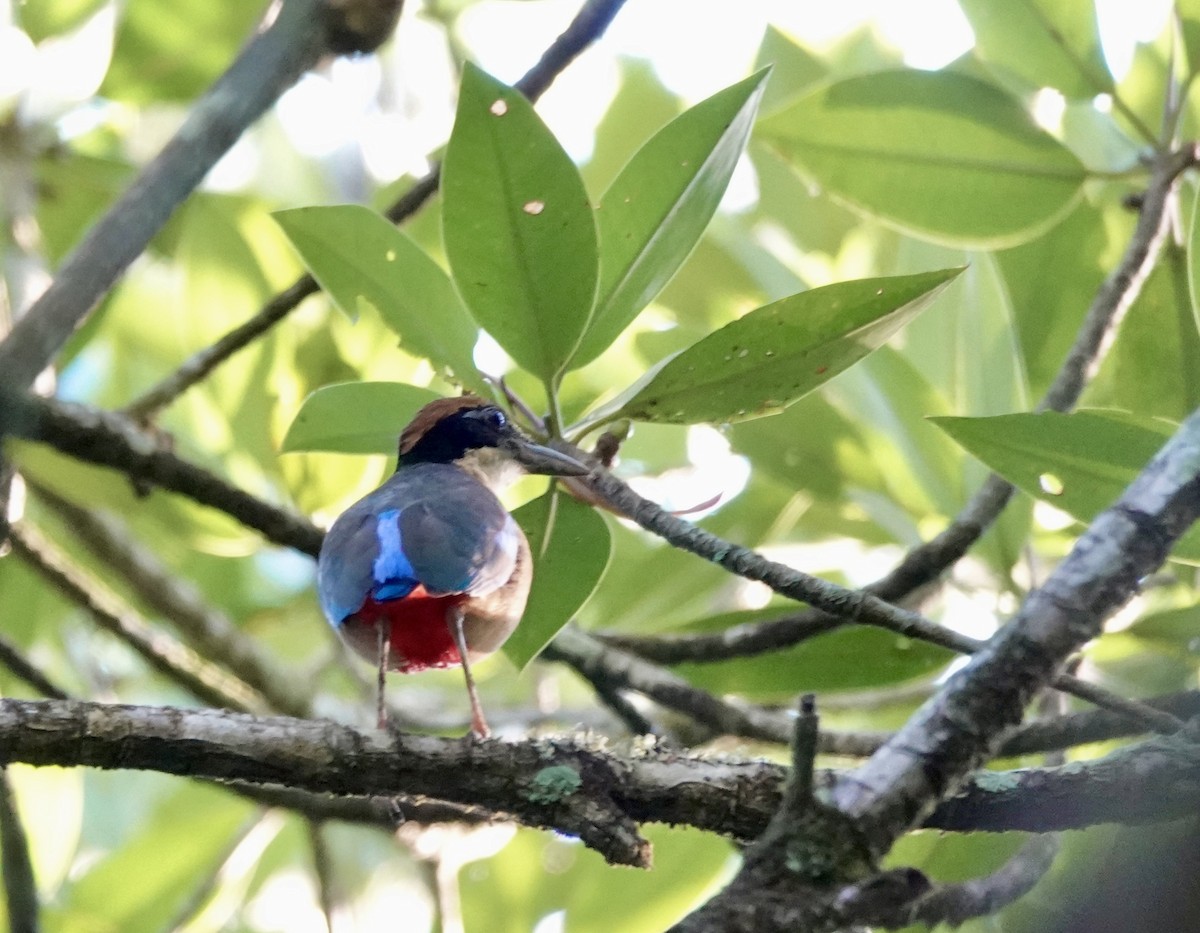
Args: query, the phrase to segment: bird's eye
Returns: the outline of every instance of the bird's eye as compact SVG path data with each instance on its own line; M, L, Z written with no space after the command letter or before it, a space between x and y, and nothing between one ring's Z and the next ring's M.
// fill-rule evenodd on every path
M478 409L471 413L469 417L474 420L493 429L503 429L508 423L505 415L500 409L489 406Z

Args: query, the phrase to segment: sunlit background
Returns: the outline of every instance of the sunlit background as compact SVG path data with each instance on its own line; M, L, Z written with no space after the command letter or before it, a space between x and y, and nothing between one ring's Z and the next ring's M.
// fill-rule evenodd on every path
M578 0L461 3L408 0L397 38L375 55L330 61L285 94L271 117L244 137L208 176L206 190L223 195L253 195L277 207L344 202L385 203L399 181L424 175L440 156L453 120L458 59L470 58L505 81L516 81L577 11ZM663 88L690 105L751 73L768 24L818 54L867 33L912 68L940 69L973 47L972 32L954 0L840 0L836 3L742 0L733 7L682 0L631 0L602 39L558 79L537 108L575 160L597 174L596 129L604 120L631 59L647 62ZM0 120L18 118L42 149L120 138L126 158L139 163L153 155L183 119L185 102L134 103L97 96L110 65L120 4L100 3L81 26L35 43L19 26L22 13L41 0L0 0ZM350 905L336 908L341 930L430 929L438 894L454 888L460 867L467 882L486 876L481 860L505 848L535 862L551 877L575 864L578 846L563 839L546 848L539 837L502 826L473 831L444 827L403 830L411 861L397 864L385 842L360 845L358 874L369 879ZM300 831L274 815L251 822L221 859L211 881L215 895L176 928L192 931L235 929L313 933L326 929L311 869L289 864L269 872L257 865L279 836ZM701 515L722 511L748 487L749 460L731 451L727 432L707 426L684 430L651 429L627 453L626 471L639 473L639 455L657 443L673 452L675 463L637 478L638 490L675 510L719 500ZM894 541L796 540L764 546L769 555L809 569L831 569L852 586L872 581L894 563L904 541L937 528L947 510L930 509L927 523L917 526L893 503L863 493L847 512L899 530ZM295 457L280 467L300 505L324 522L378 480L387 466L381 456L353 464ZM308 599L311 565L213 521L196 547L218 557L251 556L280 601ZM1168 0L1101 0L1097 3L1105 55L1118 81L1130 66L1136 45L1161 35L1171 6ZM149 378L125 367L119 348L102 343L85 348L59 376L62 396L97 401ZM66 825L78 824L82 803L80 774L13 769L24 807L39 821L54 807ZM234 449L231 429L212 413L241 405L249 376L242 374L186 407L198 444L214 452ZM979 595L969 579L946 595L947 614L967 633L985 637L1017 602L1014 592ZM813 285L854 272L861 256L849 247L841 256L804 255L779 229L764 223L754 235ZM48 892L84 875L107 854L99 850L80 853L50 843L38 847L39 874ZM393 348L364 346L372 338L339 322L329 326L344 355L377 379L394 372ZM147 322L148 340L179 350L203 345L227 325L221 320L205 323ZM758 206L758 179L748 157L742 160L721 208L729 216L744 214ZM137 266L137 286L144 294L178 296L173 274L161 260L145 259ZM48 271L23 267L18 278L11 257L5 271L16 310L34 298ZM475 353L481 370L502 376L512 364L494 342L484 336ZM764 587L741 583L726 600L728 609L761 608L770 596ZM262 234L283 270L266 277L275 289L294 275L294 261L274 232ZM1043 90L1034 106L1037 119L1053 128L1064 110L1061 95ZM709 891L726 879L731 863L720 840L705 856L721 866L705 883ZM186 845L186 813L146 845ZM235 454L227 469L250 485L267 485L255 465ZM1062 530L1071 520L1051 507L1038 507L1035 519L1044 530ZM303 395L303 381L281 378L271 389L294 407ZM778 515L777 527L789 528L813 503L799 497ZM538 918L535 933L572 929L561 910ZM673 327L671 315L652 308L641 325L650 334ZM303 333L325 335L320 314L307 308L296 316ZM688 845L657 839L663 862L687 857ZM437 709L442 696L419 685L412 688L413 702ZM147 778L103 774L94 780L110 789ZM433 380L429 366L411 361L408 378ZM257 871L270 874L242 908ZM453 912L441 918L445 933L462 928ZM230 292L229 301L252 307L256 298ZM329 702L329 715L345 713L349 703ZM325 473L325 488L312 479L316 462ZM129 314L118 299L113 315Z

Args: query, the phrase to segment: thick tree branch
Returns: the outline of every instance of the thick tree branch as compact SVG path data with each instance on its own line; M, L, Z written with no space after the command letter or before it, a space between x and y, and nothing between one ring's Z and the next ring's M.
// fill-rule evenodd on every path
M992 752L1005 729L1019 722L1025 707L1038 690L1052 682L1070 654L1099 633L1102 622L1137 590L1139 580L1160 566L1175 541L1200 514L1200 412L1190 416L1113 507L1098 516L1046 582L1028 598L1019 613L935 697L928 701L885 746L837 787L836 800L846 812L869 823L875 851L886 851L897 837L926 814Z
M1120 749L1098 760L1070 762L1060 767L1022 769L1005 772L978 771L958 794L941 803L922 825L950 831L960 830L1049 832L1105 824L1141 825L1196 816L1200 801L1200 733L1195 722L1182 732L1169 736L1155 736Z
M187 496L197 502L224 512L274 542L316 557L324 533L305 519L259 499L169 451L125 417L86 406L16 393L6 393L0 386L0 436L6 433L44 443L76 458L119 470L134 478Z
M1128 309L1132 306L1159 257L1172 212L1168 209L1179 175L1196 165L1200 156L1194 143L1157 160L1140 208L1138 222L1119 263L1098 289L1064 362L1036 410L1067 411L1074 407L1082 392L1102 362ZM716 633L658 636L605 635L608 641L658 663L714 662L786 648L847 623L844 617L812 609L766 621L747 624ZM949 525L932 539L910 550L890 573L865 587L866 592L889 602L899 601L930 583L961 558L1001 514L1013 495L1014 486L993 473Z
M759 837L779 805L786 769L769 762L692 757L642 747L626 758L573 741L543 740L511 744L362 731L329 722L251 716L219 710L0 699L0 762L149 770L221 781L265 804L286 806L316 817L392 825L402 816L423 821L454 819L481 822L502 815L532 826L579 834L581 829L563 817L560 794L577 794L615 804L630 820L688 825L747 841ZM1104 759L1057 768L978 773L924 822L927 827L958 831L1018 829L1039 832L1104 823L1147 823L1194 814L1200 780L1200 748L1194 730L1125 747ZM621 843L608 855L639 859L643 853ZM838 775L821 771L815 781L821 789L833 787Z
M217 366L267 332L319 288L312 276L304 275L286 289L269 300L258 313L185 361L180 367L126 406L122 411L136 421L145 423L189 388L206 378ZM571 62L602 35L626 0L587 0L567 27L546 50L536 64L514 86L532 101L536 101ZM418 181L384 213L397 225L417 213L438 189L441 168L439 164Z

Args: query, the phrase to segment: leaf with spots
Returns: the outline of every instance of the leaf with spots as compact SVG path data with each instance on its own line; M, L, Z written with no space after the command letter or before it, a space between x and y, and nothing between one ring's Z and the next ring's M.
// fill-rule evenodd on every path
M1118 410L1081 410L1070 413L1031 412L985 417L939 417L930 419L968 452L1028 494L1050 504L1082 522L1088 522L1116 500L1173 433L1176 425L1170 421ZM1172 553L1176 559L1192 563L1200 562L1200 528L1194 528L1182 537Z
M522 94L468 64L463 77L456 120L445 158L442 181L444 242L456 285L472 315L521 366L547 383L557 378L574 351L592 312L598 272L597 237L594 216L578 170Z
M606 417L679 424L731 422L778 412L876 349L925 307L962 270L957 268L911 275L850 281L813 289L763 306L724 326L667 361L618 411Z
M586 364L603 352L670 280L695 247L720 202L748 138L768 72L761 71L689 109L654 135L632 158L606 192L596 210L600 236L600 280L595 311L571 364L573 369Z

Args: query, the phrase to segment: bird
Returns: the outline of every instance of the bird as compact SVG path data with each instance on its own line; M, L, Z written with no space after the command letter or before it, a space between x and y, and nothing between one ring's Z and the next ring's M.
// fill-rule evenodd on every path
M333 523L323 541L317 564L317 591L324 615L349 648L378 665L377 714L379 728L386 728L385 677L387 670L410 673L462 664L471 708L471 735L484 739L490 734L471 672L471 664L498 649L520 622L532 583L533 565L527 538L496 495L524 472L580 477L591 470L578 460L529 439L497 405L472 395L433 400L421 408L399 436L397 470L377 489L346 509Z

